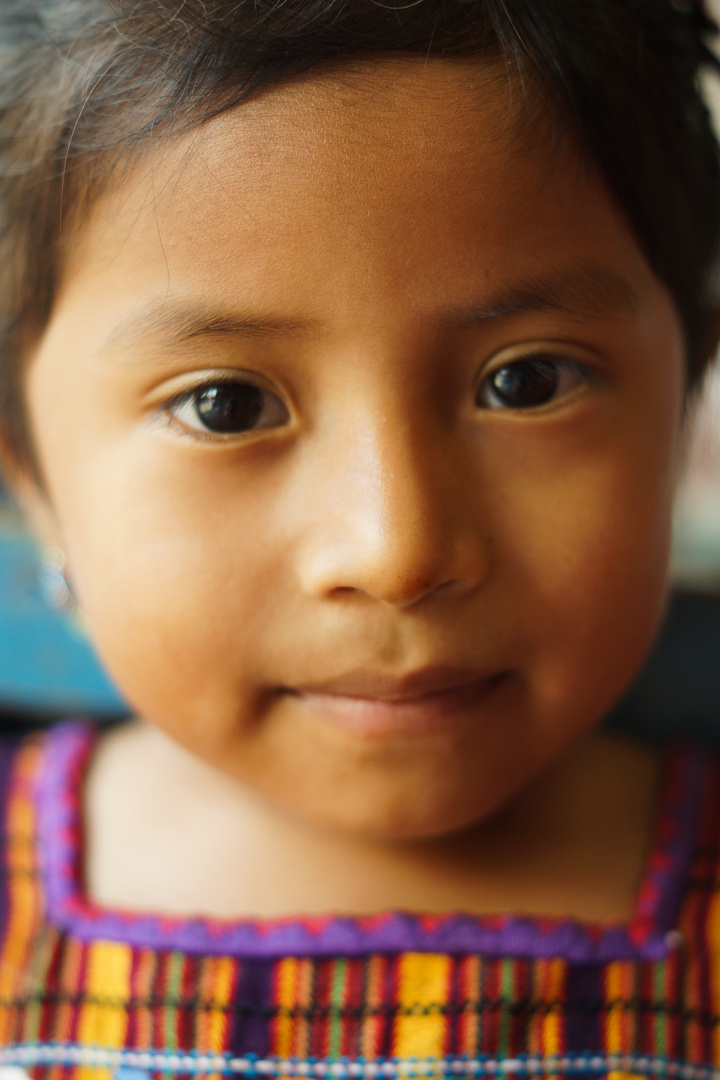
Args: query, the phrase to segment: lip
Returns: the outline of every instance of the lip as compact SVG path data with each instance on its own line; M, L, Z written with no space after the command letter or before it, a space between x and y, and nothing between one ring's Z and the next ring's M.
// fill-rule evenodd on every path
M480 705L506 676L506 672L482 676L449 668L433 667L395 678L363 670L358 670L323 683L295 688L288 691L304 709L334 726L369 735L416 733L445 729L455 720L464 716L474 707Z

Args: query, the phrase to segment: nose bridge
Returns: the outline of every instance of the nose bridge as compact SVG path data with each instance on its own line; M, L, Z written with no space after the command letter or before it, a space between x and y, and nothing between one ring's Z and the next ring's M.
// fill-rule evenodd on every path
M345 470L348 482L346 511L356 519L355 524L365 535L365 539L376 547L394 551L399 560L409 559L423 536L427 551L432 532L436 531L440 509L429 448L420 446L412 425L386 416L376 418L373 424L366 421L357 427L348 443Z
M355 590L392 604L409 605L442 585L465 578L467 560L462 557L462 513L453 478L443 465L445 454L440 431L433 427L433 420L408 404L407 395L399 392L397 401L357 407L351 420L346 415L341 438L335 430L323 454L328 515L314 532L311 587L326 594L341 590Z

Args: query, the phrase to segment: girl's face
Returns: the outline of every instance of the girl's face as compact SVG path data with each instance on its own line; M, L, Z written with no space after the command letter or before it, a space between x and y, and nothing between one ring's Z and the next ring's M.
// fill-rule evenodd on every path
M663 603L670 509L683 395L683 345L677 312L598 177L568 147L551 150L541 123L518 122L523 94L490 71L465 62L401 58L299 81L271 92L154 151L99 204L74 249L50 325L26 373L29 408L49 503L98 651L140 715L219 768L310 819L383 837L435 835L483 819L592 727L625 688L649 647Z

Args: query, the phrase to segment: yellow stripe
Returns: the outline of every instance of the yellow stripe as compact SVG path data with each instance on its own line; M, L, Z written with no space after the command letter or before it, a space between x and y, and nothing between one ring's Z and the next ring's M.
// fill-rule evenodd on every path
M399 1057L435 1058L443 1056L446 1027L446 1018L441 1009L447 1002L451 964L450 958L444 955L407 953L399 960L398 983L398 996L401 1009L412 1010L411 1015L400 1015L396 1021L394 1045L394 1054Z
M280 1058L289 1058L292 1053L293 1020L292 1016L284 1015L282 1010L292 1009L296 1002L296 991L299 969L299 961L293 958L282 960L278 966L276 989L276 1003L281 1011L277 1017L275 1027L274 1054Z
M79 1021L78 1040L81 1045L98 1046L105 1048L123 1047L127 1023L126 1005L129 999L132 952L128 946L120 943L99 941L88 945L87 958L86 991L89 1000L82 1008ZM112 1074L110 1070L89 1067L78 1069L77 1080L111 1080Z
M543 1052L547 1056L554 1056L562 1053L562 1010L558 1008L553 1011L548 1011L543 1022L542 1037ZM544 982L545 1000L553 1001L562 1001L563 990L567 967L565 961L561 959L552 959L547 961L544 973Z

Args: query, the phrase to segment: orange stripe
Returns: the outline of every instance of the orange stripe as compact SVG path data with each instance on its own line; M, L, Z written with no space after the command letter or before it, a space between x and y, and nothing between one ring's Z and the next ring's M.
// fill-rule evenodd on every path
M543 1021L543 1033L542 1037L543 1051L545 1055L557 1055L563 1053L562 1022L561 1010L557 1009L552 1012L548 1012ZM547 960L546 981L546 991L550 1001L561 1001L563 996L567 966L565 961L561 959Z
M214 984L213 1003L215 1007L209 1016L210 1022L208 1033L208 1050L221 1052L226 1049L226 1039L228 1028L228 1006L231 1000L235 984L236 970L236 963L231 957L218 957L214 963Z
M34 940L40 907L39 884L35 876L34 846L36 821L33 794L34 783L41 760L41 743L36 739L23 745L18 752L13 768L7 814L8 840L7 847L9 912L0 958L0 1002L9 1002L19 994L26 965L26 958ZM15 1008L4 1006L0 1008L0 1046L13 1041Z
M720 1015L720 966L716 958L720 957L720 894L716 890L709 905L706 928L710 956L712 960L709 966L709 988L715 1016ZM716 1025L713 1030L713 1058L714 1064L720 1062L720 1028Z
M531 999L533 1004L539 1004L549 1001L550 963L547 959L539 959L534 962L531 989ZM527 1048L529 1054L542 1056L543 1052L543 1039L546 1014L541 1008L532 1012L528 1019Z
M200 997L205 1006L198 1027L198 1052L220 1052L225 1051L229 1022L228 1005L232 996L236 979L237 964L233 959L226 957L209 957L202 963L200 986ZM221 1075L212 1073L207 1076L206 1080L221 1080Z
M463 991L465 1006L461 1029L460 1052L473 1057L478 1051L480 1018L477 1008L481 982L481 961L479 956L469 956L463 962Z
M541 1042L543 1056L558 1056L564 1051L563 1026L563 1017L561 1008L557 1008L553 1011L548 1011L542 1022L542 1031ZM552 959L547 961L547 967L544 973L546 1000L553 1002L563 1000L567 968L566 962L561 959ZM553 1076L549 1076L546 1080L553 1080Z
M213 984L213 957L206 957L201 960L199 968L198 991L198 996L201 1007L197 1015L195 1038L198 1052L206 1051L209 1040L209 1011L207 1007L212 1000Z
M80 991L85 949L82 943L70 938L65 945L62 965L58 981L62 994L67 998L59 1003L56 1014L54 1037L57 1042L67 1042L74 1041L73 1020L78 1016L72 1003ZM68 1071L62 1066L55 1066L49 1071L48 1080L65 1080Z
M605 1001L614 1002L610 1007L607 1013L605 1039L606 1049L609 1054L618 1054L624 1051L626 1042L625 1035L624 1010L618 999L622 996L623 974L624 962L619 961L608 964L605 974Z
M62 953L57 974L57 984L61 995L66 994L72 1000L80 982L82 949L79 942L63 941ZM44 1032L45 1038L56 1042L71 1041L70 1026L73 1010L68 1001L61 997L52 1013L53 1026ZM47 1071L47 1080L61 1080L65 1071L63 1066L53 1065ZM53 931L56 950L59 943L60 931ZM70 979L74 974L74 982ZM68 989L68 982L72 983Z
M276 1018L274 1025L272 1054L280 1058L288 1058L292 1056L293 1026L293 1020L291 1016L287 1015L287 1011L292 1009L295 1003L300 961L294 958L289 958L281 961L277 966L275 996L275 1003L280 1010Z
M374 955L368 959L366 972L365 1011L359 1041L361 1055L368 1061L375 1060L379 1055L379 1042L383 1021L374 1011L379 1009L382 1005L383 992L387 962L386 957Z
M299 961L296 988L296 1000L293 1005L305 1010L310 1006L313 982L314 965L312 960L306 958ZM294 1030L292 1039L293 1047L292 1056L303 1058L308 1055L310 1038L310 1025L306 1015L297 1012L293 1025Z
M698 1017L702 1007L702 993L700 987L700 971L699 960L701 953L697 946L696 931L701 909L702 898L697 891L692 891L684 903L679 929L686 943L687 961L687 971L682 992L684 1009L690 1014L686 1023L683 1038L685 1054L688 1064L699 1064L703 1061L702 1042L702 1026Z
M149 1003L150 997L157 968L157 955L149 949L143 949L138 957L134 979L134 990L133 995L138 1002L135 1019L135 1044L138 1049L147 1049L153 1047L153 1010Z
M609 1054L627 1054L633 1052L635 1036L635 1018L629 1005L633 994L635 969L633 961L619 961L607 965L605 983L605 996L607 1002L616 1002L610 1006L606 1023L606 1049ZM607 1080L641 1080L635 1074L620 1070L608 1072Z

